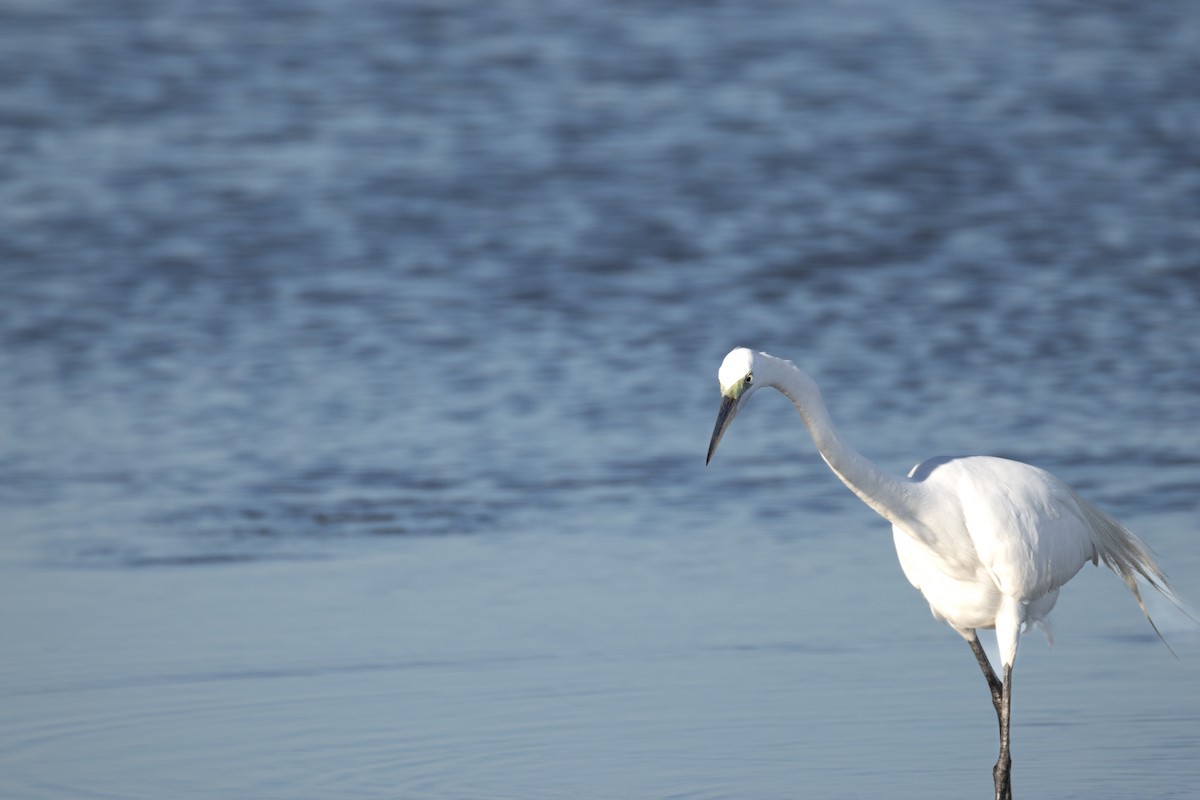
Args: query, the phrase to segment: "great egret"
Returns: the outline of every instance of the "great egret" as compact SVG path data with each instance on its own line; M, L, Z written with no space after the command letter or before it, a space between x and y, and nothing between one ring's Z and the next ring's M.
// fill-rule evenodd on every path
M890 475L843 443L836 433L816 383L792 362L738 347L726 356L718 372L722 400L705 461L709 463L730 423L756 389L771 385L790 399L804 421L820 454L838 478L871 508L892 523L894 543L903 573L928 601L935 618L945 622L966 639L986 679L999 722L1000 750L993 772L996 800L1011 800L1010 716L1013 666L1022 629L1037 624L1049 635L1047 619L1061 588L1088 562L1102 562L1124 580L1156 632L1137 587L1138 576L1177 604L1166 579L1143 542L1111 516L1086 501L1050 473L1027 464L997 457L932 458L919 464L904 478ZM1004 680L998 678L980 644L975 630L995 628Z

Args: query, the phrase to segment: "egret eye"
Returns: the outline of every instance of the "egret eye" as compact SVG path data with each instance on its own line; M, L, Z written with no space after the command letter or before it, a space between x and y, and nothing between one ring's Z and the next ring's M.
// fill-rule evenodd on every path
M746 385L750 385L753 381L753 373L748 373L744 380Z

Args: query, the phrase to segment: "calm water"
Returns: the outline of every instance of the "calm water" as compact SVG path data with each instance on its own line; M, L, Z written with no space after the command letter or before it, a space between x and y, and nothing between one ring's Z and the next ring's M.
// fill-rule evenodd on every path
M49 2L0 2L0 781L2 798L730 798L989 797L996 741L991 703L966 646L932 618L897 567L887 527L830 476L785 400L759 396L704 469L722 355L740 343L796 359L818 379L847 440L897 473L934 453L993 452L1045 465L1146 536L1185 597L1200 599L1200 22L1196 4L642 2ZM1157 598L1150 606L1180 658L1170 658L1116 578L1088 568L1059 600L1055 648L1028 635L1018 660L1014 742L1017 793L1040 798L1192 798L1200 780L1200 634Z

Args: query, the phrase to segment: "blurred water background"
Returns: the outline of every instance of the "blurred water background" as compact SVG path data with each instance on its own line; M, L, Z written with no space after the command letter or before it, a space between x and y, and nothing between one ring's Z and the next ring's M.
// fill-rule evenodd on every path
M785 399L761 396L733 427L712 467L702 463L718 400L715 371L726 350L743 344L795 359L817 378L847 441L897 473L936 453L998 453L1044 465L1143 534L1184 596L1200 600L1200 16L1196 2L588 2L565 0L284 2L4 0L0 9L0 796L8 798L820 798L989 796L997 733L988 694L965 644L935 620L898 570L888 528L829 474ZM1013 732L1016 794L1046 798L1186 798L1200 785L1200 644L1195 625L1153 598L1150 607L1180 658L1169 657L1118 580L1089 567L1060 598L1054 649L1027 635L1018 661Z

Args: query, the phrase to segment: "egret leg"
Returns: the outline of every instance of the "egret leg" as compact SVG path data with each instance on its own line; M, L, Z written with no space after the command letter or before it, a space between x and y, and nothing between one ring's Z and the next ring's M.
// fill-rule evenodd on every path
M979 641L977 636L973 636L968 642L987 681L998 720L1001 744L1000 755L993 772L996 791L996 800L1012 800L1010 775L1011 767L1011 759L1009 751L1009 733L1011 678L1011 667L1005 668L1005 682L1001 683Z
M968 642L988 683L994 707L999 721L1002 711L1003 686L995 673L985 652L982 648L977 636L975 634Z
M1009 737L1011 712L1012 666L1006 665L1004 669L1004 679L1001 705L999 714L1000 720L1000 750L998 760L993 771L996 795L996 800L1011 800L1012 796L1010 776L1011 770L1010 741Z

